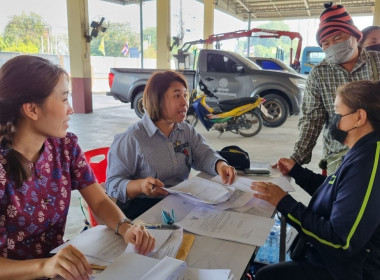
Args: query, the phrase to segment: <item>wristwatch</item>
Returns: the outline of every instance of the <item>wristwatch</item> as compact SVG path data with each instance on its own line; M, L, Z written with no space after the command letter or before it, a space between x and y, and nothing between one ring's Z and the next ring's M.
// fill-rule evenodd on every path
M124 223L128 223L132 225L133 225L133 221L128 218L124 218L120 220L118 224L117 224L114 232L116 235L120 235L119 232L119 227Z

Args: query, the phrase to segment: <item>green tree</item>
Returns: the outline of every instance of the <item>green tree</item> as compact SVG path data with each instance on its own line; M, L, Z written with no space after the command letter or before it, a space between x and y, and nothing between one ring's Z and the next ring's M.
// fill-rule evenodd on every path
M99 33L99 36L97 38L93 38L91 42L91 55L98 56L103 56L102 52L99 49L102 37L104 36L105 56L120 57L124 55L121 52L121 51L127 41L129 48L134 47L140 47L139 34L133 31L131 25L128 23L113 23L109 22L109 24L105 33Z
M4 51L4 50L6 46L4 40L2 36L0 36L0 51Z
M156 58L157 50L157 32L156 27L149 27L143 30L143 40L148 42L148 46L147 50L144 50L144 57L147 58Z
M278 47L284 51L284 60L287 64L289 62L291 45L291 41L289 37L284 36L278 39L274 38L258 38L252 37L250 41L250 45L254 47L254 55L257 56L267 57L271 57L276 58L276 51ZM272 21L267 23L259 25L258 28L273 30L288 31L290 30L290 27L282 21ZM292 43L295 44L295 42Z
M50 35L50 26L45 22L41 16L32 12L28 14L23 12L21 15L14 15L8 23L5 28L4 33L4 40L5 46L4 50L11 51L37 53L40 51L42 52L42 43L47 47L48 38Z

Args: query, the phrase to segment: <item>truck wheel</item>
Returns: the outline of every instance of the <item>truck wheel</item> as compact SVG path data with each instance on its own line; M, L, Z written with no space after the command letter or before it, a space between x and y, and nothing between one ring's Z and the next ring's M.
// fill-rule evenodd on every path
M133 101L133 107L137 116L140 118L142 118L145 112L145 111L143 107L143 91L141 92L139 92L135 97Z
M190 106L186 116L185 121L186 122L188 123L194 127L195 127L198 122L198 118L197 115L192 106Z
M254 111L250 111L238 117L237 123L239 128L237 129L240 135L244 136L245 137L251 137L256 135L261 131L262 127L262 119L260 115Z
M268 112L273 118L266 117L262 112L261 114L263 121L264 126L269 127L277 127L282 125L286 120L289 114L289 108L288 104L283 97L280 96L276 94L270 94L263 96L266 101L262 106L265 106Z

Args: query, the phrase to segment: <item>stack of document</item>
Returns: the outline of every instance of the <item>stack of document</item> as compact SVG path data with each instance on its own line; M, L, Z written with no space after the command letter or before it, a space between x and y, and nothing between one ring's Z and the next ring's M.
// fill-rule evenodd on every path
M268 235L275 222L274 219L251 215L237 212L225 211L221 211L207 207L196 208L190 212L187 216L176 224L181 226L186 230L193 233L214 238L222 239L258 246L262 246L265 242Z
M195 176L188 180L186 180L175 186L170 188L165 188L169 193L181 195L194 202L200 202L208 204L217 204L228 200L233 192L235 188L229 188L218 183Z
M81 233L70 240L51 251L53 254L70 244L74 245L79 250L85 255L89 263L94 265L107 266L113 262L119 256L126 252L135 252L133 243L126 245L124 240L121 236L113 234L115 233L104 225L99 225ZM149 229L149 232L156 238L156 248L150 255L154 258L161 259L167 256L175 257L181 245L183 236L183 229L181 228L177 230L159 230Z
M104 271L95 277L96 280L130 279L153 280L207 280L211 279L228 280L230 275L230 269L200 269L188 268L185 262L183 261L168 257L161 260L159 260L137 254L133 254L125 253L119 257Z

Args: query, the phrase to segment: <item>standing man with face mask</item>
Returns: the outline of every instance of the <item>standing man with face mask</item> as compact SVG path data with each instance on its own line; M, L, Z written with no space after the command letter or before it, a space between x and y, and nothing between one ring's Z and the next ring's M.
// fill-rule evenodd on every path
M328 130L328 124L334 113L334 102L338 86L354 81L365 80L378 80L380 68L380 52L369 52L359 47L357 42L361 40L362 34L354 24L350 15L343 6L339 5L332 6L332 1L328 4L325 4L325 8L320 17L320 24L316 36L317 42L322 48L326 55L326 58L313 68L308 77L302 105L302 114L299 121L298 127L300 132L298 141L295 144L291 159L300 164L305 164L311 161L312 151L321 132L323 129L323 156L327 163L327 170L328 174L332 174L340 164L343 156L347 151L347 147L338 141L333 140Z

